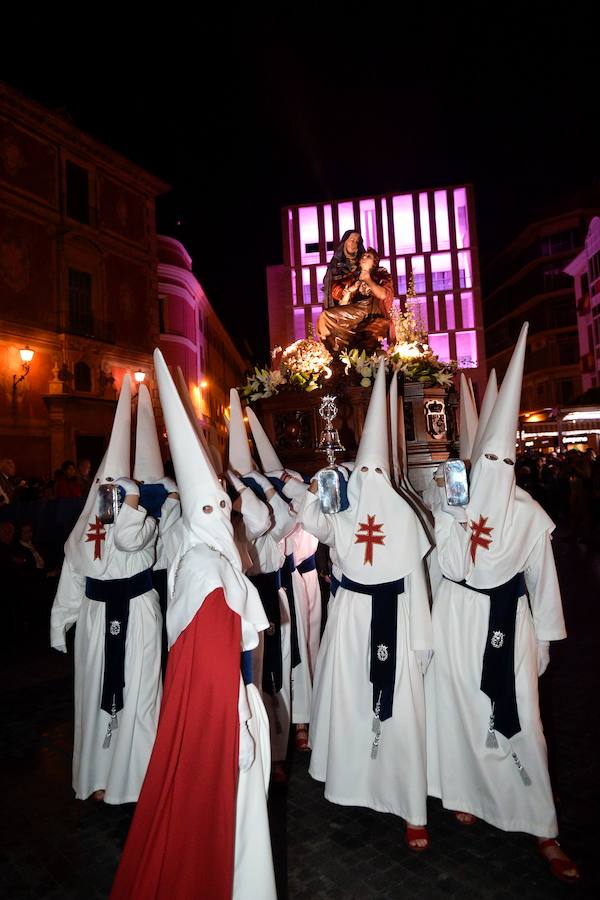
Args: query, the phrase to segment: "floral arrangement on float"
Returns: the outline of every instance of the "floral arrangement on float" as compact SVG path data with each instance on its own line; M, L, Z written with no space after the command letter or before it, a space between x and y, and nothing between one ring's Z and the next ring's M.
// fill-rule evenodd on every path
M381 356L385 356L385 367L387 371L397 371L402 373L406 382L415 382L446 387L450 385L457 368L457 362L442 363L427 342L428 336L412 310L402 311L395 306L390 313L396 338L390 345L384 338L379 349L372 353L354 348L343 350L337 356L346 376L355 373L362 387L371 387ZM273 367L269 369L256 367L240 390L243 397L252 402L270 397L282 391L297 390L309 392L322 388L332 374L331 364L334 358L321 341L314 338L311 334L308 338L296 341L284 349L277 347L271 352Z

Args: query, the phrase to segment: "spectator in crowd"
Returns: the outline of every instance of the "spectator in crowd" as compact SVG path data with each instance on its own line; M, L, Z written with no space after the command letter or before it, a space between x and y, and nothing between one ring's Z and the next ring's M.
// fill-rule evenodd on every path
M87 496L91 483L91 477L90 473L91 469L91 463L89 459L85 458L79 461L77 469L77 476L80 486L81 492L81 496Z
M56 483L56 495L57 499L78 498L82 496L82 490L81 485L74 462L70 460L65 460L62 464L60 470L61 474Z
M12 459L6 458L0 461L0 505L5 505L11 503L15 498L17 487L15 477L15 464Z

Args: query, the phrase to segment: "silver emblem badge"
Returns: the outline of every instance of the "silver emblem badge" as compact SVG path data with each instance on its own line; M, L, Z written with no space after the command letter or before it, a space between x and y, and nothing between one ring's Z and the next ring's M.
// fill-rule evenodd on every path
M121 624L118 620L114 620L110 622L110 634L115 636L119 635L121 630Z
M380 644L377 648L377 657L379 661L384 662L388 660L388 648L385 644Z
M498 649L502 647L504 642L504 633L501 631L494 631L491 640L491 644L494 648Z

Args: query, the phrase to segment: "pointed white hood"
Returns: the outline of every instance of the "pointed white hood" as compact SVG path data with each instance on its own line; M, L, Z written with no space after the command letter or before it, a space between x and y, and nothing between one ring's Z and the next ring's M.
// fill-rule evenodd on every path
M383 469L388 475L390 474L387 412L385 378L384 357L382 356L380 361L369 404L355 461L355 471L365 464Z
M229 446L229 467L245 476L256 468L250 452L244 418L239 395L236 389L230 389Z
M125 374L120 391L108 447L94 478L83 510L65 544L65 555L74 570L82 575L101 578L109 562L108 554L102 552L103 544L88 539L93 528L98 529L96 518L98 511L98 489L101 484L123 477L130 477L131 407L131 383L129 374ZM100 546L100 556L94 560L96 546ZM114 526L104 524L100 529L105 532Z
M280 473L284 468L274 449L268 436L253 410L248 407L247 414L255 446L257 450L262 468L265 473Z
M482 402L480 412L478 423L471 451L471 463L473 464L479 456L481 452L481 440L497 398L498 393L496 373L495 369L492 369L489 374L485 392Z
M175 369L175 381L178 392L181 399L203 448L210 458L216 472L220 474L223 470L221 458L217 448L208 443L196 414L188 388L181 367L177 366Z
M528 326L525 322L522 329L496 400L480 439L480 452L471 469L470 496L467 512L471 530L471 572L467 581L477 587L493 587L504 583L522 570L531 550L543 531L553 528L553 524L536 502L516 486L514 463L516 458L516 439Z
M167 628L170 647L192 619L206 596L215 588L224 587L227 605L242 617L243 623L262 628L268 626L256 591L242 574L240 557L234 540L229 497L221 485L174 383L162 354L157 348L154 353L154 362L163 412L181 500L183 525L180 552L170 567L169 579L172 592L167 615ZM245 643L253 641L251 628L246 630Z
M459 452L461 460L470 460L472 449L478 423L478 416L472 389L463 372L460 377L460 396L459 407L460 429L460 448Z
M140 384L138 391L135 458L133 477L136 481L147 483L154 483L164 477L164 468L161 454L151 397L146 384Z
M417 515L410 504L398 493L391 483L388 450L388 423L385 384L385 371L381 360L377 373L353 470L348 481L349 508L331 517L336 533L336 549L344 574L358 583L371 584L396 580L413 571L431 547Z

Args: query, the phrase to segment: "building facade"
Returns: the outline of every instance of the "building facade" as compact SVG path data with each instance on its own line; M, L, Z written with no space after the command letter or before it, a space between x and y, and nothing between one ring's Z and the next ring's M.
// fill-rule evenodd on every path
M85 134L63 118L0 83L0 434L1 456L15 458L18 473L44 476L55 470L64 459L90 458L95 464L102 456L112 422L115 398L123 378L138 369L151 376L152 350L158 341L157 270L155 212L155 197L168 188L164 183ZM27 377L15 384L22 373L19 352L26 344L35 352Z
M564 268L565 273L573 278L575 295L581 370L582 387L584 392L600 386L600 217L594 217L590 223L583 250Z
M223 451L227 435L224 414L229 405L229 388L242 384L249 363L242 356L220 321L192 270L192 260L182 244L173 238L158 236L158 285L160 332L160 347L169 366L181 366L198 417L207 437L216 434L219 446Z
M565 266L582 248L593 209L581 207L533 223L523 230L509 246L491 262L484 272L485 297L484 306L485 333L488 366L496 368L499 379L503 377L523 321L529 321L528 353L526 357L521 405L524 412L568 405L582 392L582 381L575 292L572 279L565 272Z
M314 330L323 306L323 280L328 263L344 232L351 229L361 233L365 246L375 247L381 256L381 264L391 272L396 296L404 309L409 282L413 279L415 298L408 301L429 333L429 343L442 360L458 359L460 367L467 368L476 386L484 383L486 374L478 251L472 186L459 186L284 208L282 212L284 263L267 269L270 335L271 344L284 346Z

